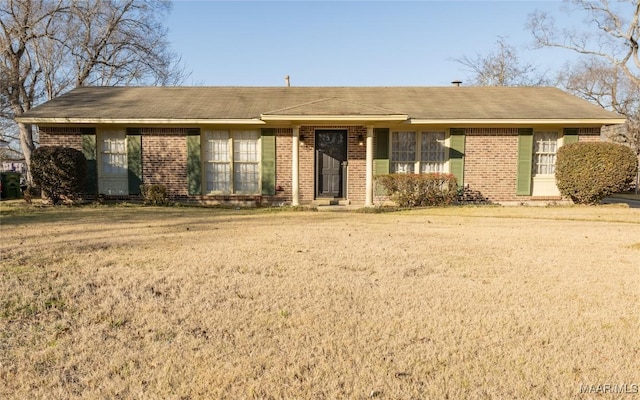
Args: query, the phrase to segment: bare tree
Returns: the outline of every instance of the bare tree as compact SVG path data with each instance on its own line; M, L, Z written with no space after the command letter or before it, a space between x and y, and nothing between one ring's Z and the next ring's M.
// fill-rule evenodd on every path
M568 66L559 75L559 81L566 90L576 95L599 105L605 109L614 111L626 117L628 122L623 126L612 127L606 130L607 137L613 141L628 145L640 156L640 86L636 85L619 67L609 64L606 60L593 57L589 57Z
M522 61L519 56L516 48L506 42L505 38L499 37L497 41L497 45L496 49L486 55L476 54L473 58L468 56L463 56L459 58L453 58L454 61L466 67L472 74L469 80L472 85L481 86L538 86L548 84L546 77L546 73L541 73L536 65Z
M59 95L75 87L88 85L177 84L185 78L184 71L178 67L179 57L170 50L163 21L170 9L170 2L156 0L0 0L0 105L4 118L13 118L21 115L36 105ZM21 147L28 165L35 146L33 126L19 123L18 127Z
M635 86L640 86L640 62L639 51L640 29L640 1L634 0L609 1L605 0L592 1L584 0L570 0L576 10L571 10L572 15L582 13L585 17L580 29L568 27L558 28L553 17L543 12L536 12L530 15L528 23L535 39L535 45L540 48L549 47L568 49L578 53L602 59L621 70Z
M607 0L570 0L569 4L573 5L572 15L582 13L585 17L583 23L579 28L573 27L558 28L552 16L538 11L530 15L528 24L535 39L535 46L539 48L548 47L567 49L585 56L583 61L568 67L568 71L561 75L561 81L566 89L587 99L607 109L615 111L627 117L628 121L625 125L606 129L607 136L612 140L626 144L633 148L640 157L640 59L639 52L640 30L640 0L611 1Z

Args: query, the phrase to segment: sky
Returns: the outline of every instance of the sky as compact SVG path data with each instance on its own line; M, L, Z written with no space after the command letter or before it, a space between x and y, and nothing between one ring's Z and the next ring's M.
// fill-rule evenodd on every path
M496 42L500 36L517 48L520 59L533 63L543 70L557 70L576 56L568 50L532 49L533 37L526 26L529 14L537 10L548 11L562 24L576 23L560 1L245 1L207 1L175 0L167 25L173 50L180 54L184 65L191 76L185 81L185 85L228 86L279 86L285 84L284 77L289 74L292 86L445 86L472 75L466 68L452 59L466 56L473 58L478 54L485 55L496 49Z

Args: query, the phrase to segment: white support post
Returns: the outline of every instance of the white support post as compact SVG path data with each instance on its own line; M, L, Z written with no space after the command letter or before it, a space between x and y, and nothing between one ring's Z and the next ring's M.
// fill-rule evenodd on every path
M365 207L374 207L373 200L373 134L374 130L372 126L367 126L366 145L366 167L365 202Z
M294 126L292 130L293 131L292 136L292 206L300 206L299 199L299 126Z

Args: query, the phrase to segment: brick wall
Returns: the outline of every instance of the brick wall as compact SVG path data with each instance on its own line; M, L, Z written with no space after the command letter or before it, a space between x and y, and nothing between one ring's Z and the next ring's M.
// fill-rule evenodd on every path
M39 144L42 146L62 146L76 149L82 151L82 128L66 127L39 127Z
M465 130L466 137L465 146L464 175L464 184L469 186L470 190L479 191L492 201L510 201L521 200L519 195L517 200L515 195L516 187L518 135L517 128L483 129L470 128Z
M468 128L464 130L466 135L465 152L464 182L469 188L480 192L494 202L507 202L537 200L545 200L541 198L537 198L529 196L516 196L517 159L518 147L518 128ZM600 140L600 128L579 128L579 142L594 142Z
M310 126L301 126L299 130L299 134L304 136L304 144L301 144L299 150L299 194L301 203L307 203L313 201L315 197L315 165L315 131L316 127Z
M291 180L292 166L292 128L276 128L276 187L280 186L283 190L276 193L276 201L281 201L290 202L292 199L292 184Z
M169 198L187 197L187 162L186 129L177 128L143 128L141 131L142 144L143 182L146 184L162 184L167 187Z
M364 203L365 199L366 173L366 146L358 144L358 136L361 135L366 142L367 129L363 126L357 127L349 127L348 136L348 186L347 190L349 200L356 203Z
M578 132L579 136L579 142L597 142L601 140L601 129L599 128L580 128Z
M472 190L480 192L494 202L521 201L531 200L530 196L516 196L517 152L518 139L517 128L466 128L464 177L466 183ZM186 128L142 128L142 142L143 179L145 183L158 183L166 185L172 198L187 198L187 167ZM301 126L299 133L305 137L304 144L300 145L299 152L300 202L310 203L315 198L315 129L346 129L348 133L348 149L347 198L357 204L365 201L365 169L366 147L358 145L358 135L366 136L366 127L362 126ZM291 202L292 136L293 128L276 128L276 185L282 188L271 200ZM40 127L39 132L41 145L60 145L82 150L82 128L72 127ZM579 141L600 141L600 128L580 128L579 133ZM208 196L195 196L202 199Z

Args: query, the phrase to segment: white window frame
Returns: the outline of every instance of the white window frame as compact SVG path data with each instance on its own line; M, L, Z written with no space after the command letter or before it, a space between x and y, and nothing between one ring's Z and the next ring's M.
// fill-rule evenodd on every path
M100 146L101 170L104 175L108 175L119 176L128 173L127 146L125 131L105 131L100 136Z
M534 177L539 176L554 176L558 148L560 147L559 133L555 130L545 130L543 131L534 131L533 144L532 174Z
M446 138L446 132L433 130L431 131L420 131L420 173L444 173L446 169L448 152L447 153ZM425 148L425 144L429 142L434 145L434 148ZM425 140L426 137L431 137L435 140Z
M416 169L416 161L418 157L417 131L392 131L390 137L390 147L391 151L390 164L390 173L402 173L406 174L415 173ZM403 141L402 139L413 134L413 148L411 148L411 141Z
M204 136L202 153L205 173L203 177L205 192L212 194L261 194L261 136L259 131L253 130L236 131L232 130L211 130L204 132ZM213 178L222 173L227 179L215 182ZM255 190L248 190L242 186L253 185ZM254 176L253 181L246 181L247 176Z
M214 131L206 131L204 137L204 147L203 156L204 166L203 170L205 171L204 178L206 191L210 193L229 193L231 190L231 156L230 152L231 142L231 136L229 131L219 130ZM223 179L219 181L215 178L222 175Z
M449 144L449 135L446 130L431 129L433 130L393 130L389 136L390 156L390 173L444 173L448 172ZM423 148L423 143L428 136L436 136L435 142L441 145L441 152L429 151L434 149ZM406 137L413 134L413 146L408 145L400 147L401 141L399 140L402 136ZM427 153L422 151L427 149Z
M125 130L99 130L97 133L97 146L98 158L97 162L98 174L98 189L100 193L108 195L128 195L128 155L127 136Z
M239 193L256 194L261 192L260 166L261 152L260 132L256 131L235 131L233 134L233 162L232 181L235 193ZM252 186L253 188L246 186Z

